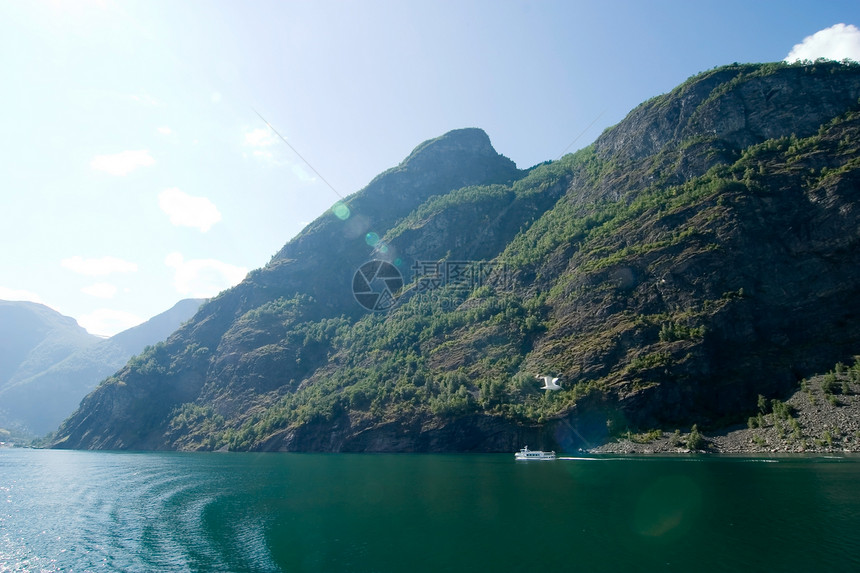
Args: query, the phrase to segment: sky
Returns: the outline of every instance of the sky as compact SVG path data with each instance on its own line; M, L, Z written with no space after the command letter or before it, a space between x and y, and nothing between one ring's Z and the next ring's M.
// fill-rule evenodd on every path
M0 299L37 301L75 319L92 334L112 335L166 310L182 298L211 296L241 281L248 271L262 266L309 222L326 213L338 199L362 189L374 176L399 163L421 142L457 128L480 127L488 133L496 150L525 168L587 145L641 102L669 90L691 76L723 64L821 58L860 60L860 4L855 0L821 2L657 1L235 1L0 0L0 130ZM282 142L266 122L290 143Z

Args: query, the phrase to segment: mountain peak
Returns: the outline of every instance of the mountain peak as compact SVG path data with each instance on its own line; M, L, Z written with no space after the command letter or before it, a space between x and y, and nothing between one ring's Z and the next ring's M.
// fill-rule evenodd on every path
M492 156L498 155L491 143L489 136L481 128L462 128L450 131L438 137L426 141L417 146L401 164L403 166L412 165L416 162L435 161L441 156L449 154L462 154Z
M519 173L515 163L495 150L487 134L480 128L463 128L450 131L438 137L426 141L417 146L400 164L397 169L409 172L422 172L429 171L436 172L461 173L465 167L477 164L491 165L493 171L501 171L513 174ZM482 174L474 179L481 180L487 174Z
M398 165L378 175L364 188L350 195L346 200L352 217L346 222L337 220L328 213L324 214L305 229L274 257L275 261L299 259L303 253L315 252L336 240L342 240L344 234L357 241L362 257L366 256L367 246L362 237L371 230L381 236L399 220L432 196L445 194L464 187L509 182L522 175L514 162L494 149L487 134L480 128L464 128L450 131L420 144Z

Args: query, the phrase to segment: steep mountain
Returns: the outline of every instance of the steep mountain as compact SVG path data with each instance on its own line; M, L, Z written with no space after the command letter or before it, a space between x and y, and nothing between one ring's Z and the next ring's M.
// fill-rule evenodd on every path
M137 326L103 340L85 333L72 318L64 317L41 305L35 305L41 314L51 317L62 325L74 324L73 333L84 332L86 345L64 356L57 354L52 356L61 358L52 363L48 360L40 361L37 367L25 369L27 376L16 376L0 389L0 427L12 427L36 435L43 435L56 429L62 421L74 411L82 399L105 378L124 365L134 355L144 350L145 346L162 341L193 315L204 301L200 299L187 299L179 302L170 309ZM2 323L8 330L9 340L16 340L16 326L26 331L27 325L21 322ZM28 308L33 308L32 303L10 303ZM24 363L33 364L33 359L28 356Z
M804 377L857 353L860 346L860 296L858 201L860 197L860 69L859 65L816 62L812 64L732 65L697 75L667 94L645 102L585 150L522 172L494 151L483 131L462 129L421 145L403 162L321 217L241 284L211 301L173 336L134 359L90 394L58 433L56 447L326 451L509 451L523 444L567 449L594 444L616 430L734 421L755 408L757 395L778 396ZM559 375L563 390L541 394L535 375ZM368 313L368 302L385 303Z

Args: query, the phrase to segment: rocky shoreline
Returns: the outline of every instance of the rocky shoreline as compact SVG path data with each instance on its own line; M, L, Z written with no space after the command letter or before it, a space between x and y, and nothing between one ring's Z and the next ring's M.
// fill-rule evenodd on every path
M804 380L799 388L786 400L760 400L758 411L747 424L701 432L698 438L691 429L671 431L657 430L644 434L633 434L589 450L590 453L649 454L698 452L763 454L860 452L860 370L856 364L851 369L838 365L835 371Z

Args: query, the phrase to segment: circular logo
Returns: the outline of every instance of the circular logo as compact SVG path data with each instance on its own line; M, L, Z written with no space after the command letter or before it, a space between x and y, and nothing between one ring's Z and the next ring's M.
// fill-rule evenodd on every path
M364 308L371 311L387 311L397 303L396 293L403 287L404 282L400 271L393 265L385 261L373 260L362 265L354 274L352 289L355 300Z

